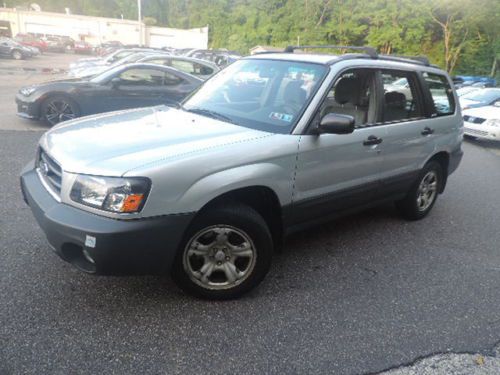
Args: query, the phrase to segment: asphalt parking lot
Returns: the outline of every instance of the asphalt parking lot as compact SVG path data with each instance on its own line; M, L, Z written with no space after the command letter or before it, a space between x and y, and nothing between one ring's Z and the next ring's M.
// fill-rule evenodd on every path
M0 75L0 147L2 159L0 190L0 374L202 374L372 374L387 370L390 375L419 374L500 374L499 344L500 340L500 200L497 195L500 184L500 145L477 141L464 143L465 157L458 171L450 177L448 186L428 218L419 222L406 222L400 219L392 206L385 206L341 219L292 237L286 243L284 252L275 256L271 272L260 287L240 300L225 302L199 301L182 293L165 277L97 277L83 274L62 261L53 253L20 195L17 179L22 166L33 157L36 142L47 127L15 116L14 96L20 86L49 76ZM67 65L74 55L48 55L32 60L33 64ZM0 60L0 64L17 64L12 61Z

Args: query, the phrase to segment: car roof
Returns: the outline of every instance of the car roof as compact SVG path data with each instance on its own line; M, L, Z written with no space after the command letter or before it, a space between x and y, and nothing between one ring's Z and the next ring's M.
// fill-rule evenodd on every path
M396 63L409 69L414 69L418 67L419 71L424 67L426 71L433 72L438 72L441 74L446 73L436 66L429 63L426 57L409 57L390 55L378 55L374 58L367 54L361 53L349 53L337 55L333 54L304 53L276 52L268 53L264 52L242 58L245 59L263 59L289 61L320 64L325 65L331 65L344 60L354 60L375 61L394 68Z
M244 59L261 59L278 60L300 62L305 62L322 64L326 65L331 63L332 60L338 60L340 56L321 54L313 54L291 53L263 53L250 56L244 57Z

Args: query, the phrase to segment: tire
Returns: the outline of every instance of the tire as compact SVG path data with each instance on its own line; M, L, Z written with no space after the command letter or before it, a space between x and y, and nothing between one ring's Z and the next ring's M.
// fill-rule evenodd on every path
M72 99L66 96L57 95L48 98L44 100L41 106L40 117L46 124L53 126L60 122L70 120L76 118L80 116L80 110L77 103Z
M23 55L21 51L17 50L13 50L15 51L12 51L11 55L13 59L18 60L19 60L23 59Z
M435 161L429 161L420 172L418 178L412 186L404 199L396 202L396 206L403 217L408 220L419 220L428 215L434 205L438 195L444 182L444 175L443 168L439 162Z
M187 231L184 239L181 243L175 258L171 274L174 281L179 287L189 294L206 299L223 300L237 298L254 288L262 281L269 270L271 264L273 249L273 242L269 229L264 220L253 208L237 203L229 205L215 207L202 212L194 221Z

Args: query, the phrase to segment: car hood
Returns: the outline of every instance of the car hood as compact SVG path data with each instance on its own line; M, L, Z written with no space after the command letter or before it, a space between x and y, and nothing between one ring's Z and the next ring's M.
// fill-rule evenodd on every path
M270 133L254 130L164 106L114 112L92 116L60 124L46 133L40 141L41 147L47 152L68 172L112 176L120 176L132 169L162 160L167 160L209 151L234 144L273 135Z
M500 107L490 106L482 106L484 107L473 108L463 111L463 115L479 118L488 119L500 119Z
M462 109L476 107L483 106L484 104L478 101L474 100L467 99L462 97L460 97L459 100L460 105Z

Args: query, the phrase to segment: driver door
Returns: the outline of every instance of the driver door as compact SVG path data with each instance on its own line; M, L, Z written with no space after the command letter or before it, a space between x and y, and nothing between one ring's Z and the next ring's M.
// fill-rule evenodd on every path
M342 74L334 82L326 98L320 106L312 125L316 127L321 118L328 113L337 113L355 117L355 131L350 134L325 134L303 135L300 140L292 212L292 225L299 225L306 222L324 219L345 210L365 205L371 201L377 193L383 162L383 140L386 135L386 127L376 125L378 108L376 94L376 75L374 69L353 69Z

